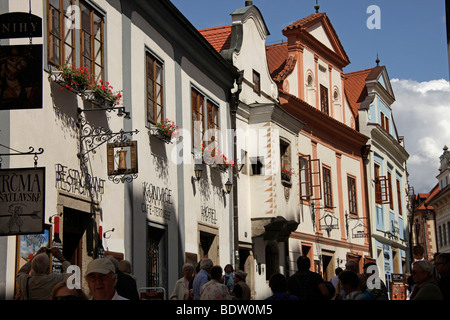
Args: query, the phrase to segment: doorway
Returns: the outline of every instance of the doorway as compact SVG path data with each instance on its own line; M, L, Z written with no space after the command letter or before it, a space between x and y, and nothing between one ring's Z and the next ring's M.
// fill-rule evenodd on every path
M93 229L94 225L90 213L67 207L63 207L63 212L63 255L71 264L81 266L83 243L83 235L86 234L86 249L88 253L93 251Z

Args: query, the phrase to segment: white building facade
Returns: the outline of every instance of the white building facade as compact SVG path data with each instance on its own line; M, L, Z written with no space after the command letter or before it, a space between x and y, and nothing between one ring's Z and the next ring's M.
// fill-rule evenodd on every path
M28 9L28 1L7 1L0 5L1 13L28 11L42 19L42 37L33 39L33 43L42 45L42 108L33 109L1 110L1 144L16 150L28 150L29 146L45 149L38 159L38 166L45 168L45 224L47 242L38 243L46 246L53 236L55 215L60 216L60 232L66 259L79 266L82 276L89 261L97 256L100 237L106 254L131 261L138 288L157 287L168 297L176 281L181 275L181 266L188 261L196 264L202 257L209 257L217 264L224 265L233 262L232 194L225 192L225 183L232 178L227 170L221 171L210 162L206 164L200 159L198 164L203 170L200 180L195 179L195 161L194 134L203 139L207 130L212 130L223 154L230 158L232 153L226 133L230 127L230 98L238 73L229 63L213 50L201 35L169 1L131 1L121 2L81 0L69 1L44 0L32 2L32 7ZM22 255L20 245L26 240L19 235L0 237L1 257L0 281L3 298L11 299L15 294L14 282L15 274L28 257ZM67 88L58 70L66 64L88 69L93 79L90 83L102 83L115 94L122 94L118 104L100 105L92 100L92 90ZM2 169L32 167L32 157L3 157ZM165 139L155 125L169 121L178 127L179 138ZM28 44L27 39L2 40L1 45Z

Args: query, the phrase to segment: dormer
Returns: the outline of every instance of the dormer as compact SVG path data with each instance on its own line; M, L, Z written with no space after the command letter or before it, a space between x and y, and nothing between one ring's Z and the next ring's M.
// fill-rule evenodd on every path
M280 44L268 46L267 49L271 74L280 90L295 96L331 117L350 126L350 110L346 110L348 107L344 93L343 80L343 68L350 63L349 59L327 15L318 12L291 24L284 28L282 32L287 37L287 41Z
M277 87L270 75L266 53L266 38L270 34L265 22L259 9L254 5L252 1L245 1L246 6L235 10L231 15L232 19L230 42L229 48L224 49L219 53L229 61L239 70L244 72L243 79L244 84L240 97L243 102L249 104L257 102L260 103L276 103L278 100L278 92Z
M353 111L358 113L360 129L364 131L367 124L377 125L383 129L387 133L393 136L397 139L395 125L392 114L392 105L395 101L395 97L390 82L386 67L378 65L379 61L377 58L377 66L373 68L358 71L345 74L345 91L350 105Z
M447 146L444 146L443 150L443 154L440 156L440 160L439 175L438 174L437 178L439 181L439 186L441 190L445 188L449 185L450 185L450 153Z

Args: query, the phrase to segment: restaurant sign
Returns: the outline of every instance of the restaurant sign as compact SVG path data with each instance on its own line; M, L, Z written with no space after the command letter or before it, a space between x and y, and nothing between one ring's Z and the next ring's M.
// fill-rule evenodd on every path
M0 236L18 235L25 234L39 234L44 232L44 225L45 207L44 203L45 197L45 168L22 168L18 169L0 169Z

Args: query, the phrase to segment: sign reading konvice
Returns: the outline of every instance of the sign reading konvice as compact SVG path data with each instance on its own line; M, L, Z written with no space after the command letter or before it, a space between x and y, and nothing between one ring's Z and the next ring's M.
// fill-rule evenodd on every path
M44 204L45 196L45 168L21 168L19 169L0 169L0 236L11 235L31 234L44 232L44 212L45 208Z

